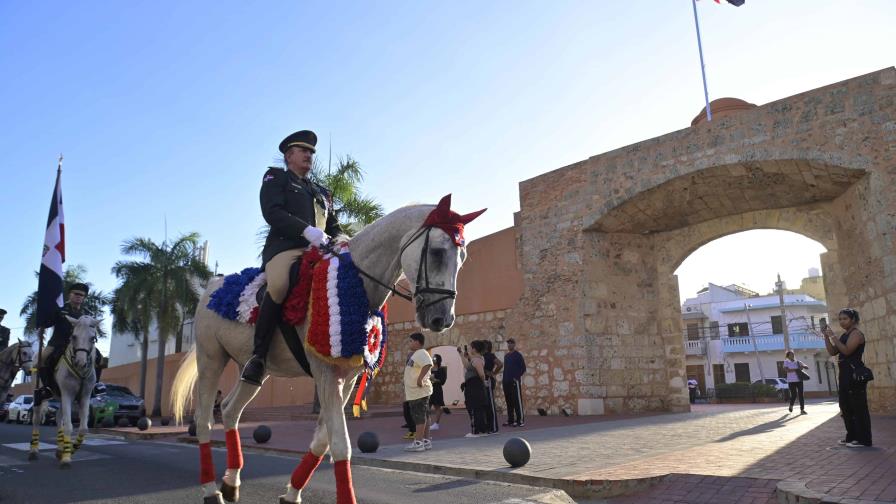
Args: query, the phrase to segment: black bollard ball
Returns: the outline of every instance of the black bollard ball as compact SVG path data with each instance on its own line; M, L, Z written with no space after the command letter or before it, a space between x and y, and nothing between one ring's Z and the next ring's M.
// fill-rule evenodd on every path
M253 431L253 438L257 444L262 444L267 442L270 440L272 433L271 429L265 425L260 425Z
M148 418L144 416L139 419L137 423L137 426L140 431L145 431L149 429L152 425L151 419Z
M170 423L170 418L168 417L162 417L160 421L162 426L168 426Z
M379 446L379 440L376 433L367 431L360 434L357 441L357 445L362 453L375 453Z
M531 447L527 441L521 438L514 437L508 440L505 444L503 450L504 459L509 463L511 467L521 467L529 462L531 455Z
M105 428L111 428L115 427L115 423L114 418L110 417L106 417L101 421L101 426Z
M195 421L191 421L189 425L188 432L189 436L195 437L196 435L196 425Z
M120 418L117 422L117 426L120 427L129 427L130 423L128 419L126 418Z

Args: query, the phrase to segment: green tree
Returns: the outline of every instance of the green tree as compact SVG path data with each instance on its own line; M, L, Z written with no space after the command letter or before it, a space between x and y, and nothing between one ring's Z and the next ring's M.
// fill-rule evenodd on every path
M170 242L166 241L158 244L147 238L133 238L124 242L121 248L122 255L138 257L134 260L118 261L111 270L120 279L125 290L120 292L122 301L120 306L127 321L140 319L144 338L150 324L141 322L143 314L150 314L158 332L158 349L157 353L155 395L151 416L161 416L165 347L169 337L177 334L185 320L188 308L197 306L199 299L196 282L206 282L211 276L209 269L200 259L198 252L200 238L198 233L187 233Z
M95 290L92 283L85 280L87 275L87 268L79 264L74 264L65 268L63 279L64 288L63 295L66 302L69 287L76 283L85 283L89 288L89 292L82 306L84 310L90 313L97 318L102 318L106 308L111 305L112 297L99 290ZM36 290L28 296L23 304L19 314L26 322L24 333L30 341L34 340L37 334L37 329L35 320L38 295ZM98 332L98 337L105 337L106 334L101 325ZM39 277L39 272L35 272L35 278Z
M144 278L136 277L132 278L126 276L118 278L122 283L113 291L111 309L113 319L112 324L113 335L131 334L140 346L140 396L145 398L149 336L149 325L153 317L151 307L146 303L141 295L143 286L139 283Z
M331 191L334 202L334 210L344 231L351 235L373 222L384 215L383 207L371 197L364 195L360 188L364 178L364 173L358 161L348 155L343 158L339 158L335 166L324 171L316 163L311 173L311 178Z

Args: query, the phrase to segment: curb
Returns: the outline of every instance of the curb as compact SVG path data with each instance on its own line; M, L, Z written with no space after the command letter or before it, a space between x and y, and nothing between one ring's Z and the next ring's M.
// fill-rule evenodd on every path
M548 478L515 473L509 467L505 470L482 470L451 466L445 466L414 462L370 458L365 456L356 455L351 458L352 465L439 475L552 489L557 491L544 494L545 501L534 501L549 504L566 504L573 501L569 498L605 498L616 497L642 491L665 479L668 475L624 480L595 480ZM279 448L243 445L242 451L291 456L302 455L306 451ZM189 436L177 437L178 442L190 444L198 444L197 438ZM225 441L210 440L211 446L218 448L226 447Z
M513 473L511 468L504 470L485 470L394 460L371 458L363 456L352 456L352 465L364 466L441 475L538 487L560 490L574 498L610 498L643 491L665 479L669 475L623 480L595 480L550 478Z
M125 430L121 430L113 428L90 428L88 433L95 434L102 434L120 437L131 440L153 440L167 437L171 437L184 434L187 431L181 432L176 432L158 433L137 431Z
M776 490L777 500L779 504L880 504L882 501L876 501L847 497L830 496L826 494L809 489L804 482L793 480L783 480L777 483Z

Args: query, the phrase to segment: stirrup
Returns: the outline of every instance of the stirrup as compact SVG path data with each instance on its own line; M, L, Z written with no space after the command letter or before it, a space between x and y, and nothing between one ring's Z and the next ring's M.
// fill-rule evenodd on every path
M265 359L264 359L255 355L254 354L246 364L241 374L241 380L255 386L261 386L264 380L266 372Z

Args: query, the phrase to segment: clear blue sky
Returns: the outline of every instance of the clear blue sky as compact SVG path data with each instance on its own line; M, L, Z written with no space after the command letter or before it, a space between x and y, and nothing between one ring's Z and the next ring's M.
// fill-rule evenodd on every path
M0 202L3 218L0 254L0 306L11 310L5 325L21 327L16 313L35 283L57 154L65 154L63 179L69 262L87 265L91 282L109 292L116 284L109 271L123 239L138 235L163 240L166 216L170 235L196 230L210 241L212 266L217 260L223 273L256 263L255 232L262 223L256 190L282 136L305 127L319 132L323 152L332 134L334 153L354 155L368 172L365 188L390 210L409 202L433 202L450 191L459 210L491 209L468 230L473 238L510 226L519 202L517 182L599 153L688 126L704 104L690 1L586 2L336 2L3 2L0 6L0 121ZM759 104L893 65L896 2L888 1L749 0L740 9L703 0L699 3L711 97L736 96Z

